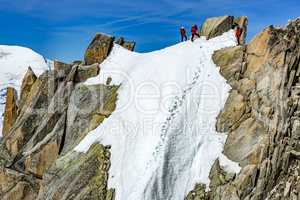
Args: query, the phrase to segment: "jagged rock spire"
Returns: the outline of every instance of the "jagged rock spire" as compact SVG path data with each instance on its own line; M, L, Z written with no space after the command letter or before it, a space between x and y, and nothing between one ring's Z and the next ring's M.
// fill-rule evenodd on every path
M84 57L85 63L86 65L90 65L96 63L102 63L108 56L114 44L114 40L115 42L115 43L122 46L127 49L133 51L135 46L135 42L131 41L125 41L123 37L118 38L116 41L115 40L115 37L107 35L101 33L97 33L92 41L89 45L85 53L85 59Z

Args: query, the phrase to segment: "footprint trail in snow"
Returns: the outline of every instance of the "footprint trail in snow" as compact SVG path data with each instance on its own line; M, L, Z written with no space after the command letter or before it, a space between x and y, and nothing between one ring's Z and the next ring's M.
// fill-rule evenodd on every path
M99 76L88 80L85 84L89 85L105 83L106 79L111 76L114 84L121 86L118 92L118 98L116 111L94 130L89 133L74 150L81 152L87 152L90 146L96 142L111 146L111 167L109 173L108 187L116 189L116 200L159 200L163 199L182 200L188 192L192 190L196 183L209 184L209 171L214 161L221 157L226 136L225 134L220 135L215 130L216 117L225 104L230 88L226 81L220 74L211 57L214 51L222 48L236 45L235 33L231 31L208 41L202 38L193 42L183 42L161 50L148 53L139 53L131 52L117 45L113 49L109 57L101 65L101 72ZM136 94L153 94L153 87L140 87L148 83L156 86L160 89L166 83L176 82L183 90L179 91L174 89L166 91L172 93L173 98L167 99L166 105L170 105L167 113L161 108L166 94L161 92L158 98L138 99L130 100ZM206 86L212 84L218 95L213 99L209 99L206 95L212 91ZM157 112L142 112L139 106L149 107ZM187 73L187 69L194 73L191 77L183 78ZM215 111L210 113L206 113L206 108ZM120 110L123 105L127 105L126 109ZM204 122L206 123L206 127L200 127ZM151 124L145 128L145 122Z

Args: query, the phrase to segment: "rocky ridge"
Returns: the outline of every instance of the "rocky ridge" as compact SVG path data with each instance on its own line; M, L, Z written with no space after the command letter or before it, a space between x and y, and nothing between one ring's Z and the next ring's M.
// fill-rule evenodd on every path
M235 24L237 24L242 28L241 43L241 44L245 44L245 40L247 33L248 20L247 17L243 16L236 18L233 16L223 16L221 17L215 17L207 19L202 25L200 30L199 31L199 35L202 36L206 36L208 40L209 39L219 36L233 28Z
M209 186L210 192L205 192L205 186L199 185L187 196L187 200L218 199L254 200L269 199L287 199L296 200L300 199L300 178L299 174L300 158L300 118L299 114L300 108L299 100L300 96L299 90L300 86L300 19L293 20L284 28L269 27L259 34L247 45L223 49L216 52L213 57L214 62L220 67L220 73L226 78L232 89L223 111L219 114L216 129L220 132L228 132L228 137L224 149L224 154L230 159L239 163L243 170L238 174L228 174L219 165L217 159L210 173L211 182Z
M110 164L110 147L95 143L86 154L74 152L73 149L90 131L94 129L114 111L119 86L110 85L111 79L105 84L86 86L82 82L101 73L99 65L109 54L114 42L130 50L134 49L134 43L102 34L97 34L87 49L84 60L70 64L55 61L53 71L47 71L37 78L30 67L23 80L19 100L13 88L7 90L7 97L4 122L5 134L0 144L0 199L29 200L93 199L114 200L114 189L107 187L108 175ZM213 60L220 68L220 72L232 87L231 91L224 108L218 116L216 128L221 133L228 133L228 138L223 153L230 159L239 163L243 170L238 174L227 173L216 160L211 170L209 192L205 185L199 184L187 195L186 200L219 199L253 200L268 199L300 199L300 115L300 66L300 47L299 43L300 19L289 22L286 28L269 27L253 39L249 44L220 50L214 53ZM247 17L240 17L236 19L230 16L207 19L200 30L200 34L209 38L215 37L229 30L235 22L245 30L242 37L244 45L247 28Z
M14 88L8 88L7 93L3 130L4 136L0 144L0 199L28 200L35 199L106 199L113 198L113 190L109 190L105 187L108 178L109 160L109 148L96 143L87 154L76 153L72 150L85 136L113 112L117 98L117 90L119 86L114 86L101 84L90 86L82 84L86 79L99 75L100 71L99 64L108 56L113 44L105 45L107 41L113 41L110 36L97 34L86 51L85 61L68 64L57 61L54 62L54 70L46 71L38 78L29 67L22 82L20 100ZM118 44L130 49L134 49L134 43L125 42L123 38L123 42ZM100 50L91 62L89 52L93 51ZM68 189L71 181L75 186L72 191ZM94 188L103 188L98 191Z

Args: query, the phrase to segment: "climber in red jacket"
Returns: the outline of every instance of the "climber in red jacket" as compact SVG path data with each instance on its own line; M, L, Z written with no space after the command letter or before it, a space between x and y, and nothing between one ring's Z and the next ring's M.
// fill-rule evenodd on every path
M241 30L240 26L236 26L235 35L236 33L237 42L239 46L240 44L240 38L242 34L242 28Z
M180 29L181 38L181 42L186 41L187 41L187 37L185 28L182 26Z
M191 40L193 43L194 39L195 36L200 37L200 36L197 31L198 31L198 29L197 25L193 25L191 29L192 36Z

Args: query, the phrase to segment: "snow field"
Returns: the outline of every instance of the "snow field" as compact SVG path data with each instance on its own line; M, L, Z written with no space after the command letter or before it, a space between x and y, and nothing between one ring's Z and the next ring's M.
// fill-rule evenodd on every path
M236 40L233 31L229 32L210 40L203 38L198 39L193 42L187 41L161 50L143 54L131 52L119 46L115 45L110 55L101 65L101 71L99 76L86 81L87 85L104 83L108 77L112 77L113 84L121 84L119 91L116 111L98 127L86 136L83 140L74 150L85 153L93 143L99 142L105 145L111 145L111 165L109 181L109 188L116 188L116 200L182 200L194 187L196 183L209 184L209 172L215 160L219 158L221 164L226 170L237 173L241 170L238 165L227 159L222 153L224 144L226 140L226 134L218 134L215 129L216 117L225 104L230 88L225 79L220 74L218 68L213 62L211 57L214 51L222 48L236 45Z

